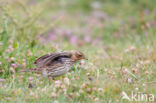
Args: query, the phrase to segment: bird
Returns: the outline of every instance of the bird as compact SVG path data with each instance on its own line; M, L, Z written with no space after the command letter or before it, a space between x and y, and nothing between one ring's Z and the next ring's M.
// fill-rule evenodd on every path
M73 50L75 51L65 52L57 52L49 54L46 54L42 56L35 60L34 64L36 65L36 68L30 69L26 69L21 71L24 72L33 72L41 74L45 76L51 77L55 77L65 74L72 68L73 64L77 62L78 61L83 59L88 60L84 55L82 52L78 51L77 51Z

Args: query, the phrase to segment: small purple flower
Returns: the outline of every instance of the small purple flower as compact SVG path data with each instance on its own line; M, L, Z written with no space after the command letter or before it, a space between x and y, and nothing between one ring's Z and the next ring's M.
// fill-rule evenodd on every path
M76 44L77 42L77 37L76 36L72 36L71 38L70 36L70 43L72 44Z
M84 41L88 43L91 42L91 38L89 36L85 36L84 40L86 40Z
M6 49L5 52L8 53L10 52L10 49Z
M54 33L52 32L50 32L49 35L49 40L55 40L56 37Z
M13 46L11 45L9 45L9 49L13 49Z
M146 15L150 14L150 10L149 9L146 9L144 10L145 14L148 14Z
M16 64L12 63L11 65L12 67L16 67Z
M29 77L29 81L32 82L33 81L33 77Z
M46 41L44 37L42 36L41 35L39 39L42 43L46 43Z
M21 75L21 78L24 78L24 75Z

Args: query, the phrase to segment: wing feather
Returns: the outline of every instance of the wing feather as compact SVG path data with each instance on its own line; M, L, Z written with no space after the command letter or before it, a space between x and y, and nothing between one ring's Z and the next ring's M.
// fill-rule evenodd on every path
M47 55L44 55L35 60L34 64L37 64L42 61L46 58L49 57L49 54L45 54Z
M70 58L71 57L71 53L67 52L63 52L59 53L54 54L56 55L50 56L49 57L45 59L43 63L45 64L43 65L47 65L46 66L54 62L55 62L56 58L65 57Z
M34 63L34 65L35 63L37 67L44 67L50 65L48 64L53 64L53 63L57 64L58 63L54 60L57 58L61 57L65 57L70 58L71 57L71 53L67 52L61 52L59 53L53 53L44 55L38 58Z

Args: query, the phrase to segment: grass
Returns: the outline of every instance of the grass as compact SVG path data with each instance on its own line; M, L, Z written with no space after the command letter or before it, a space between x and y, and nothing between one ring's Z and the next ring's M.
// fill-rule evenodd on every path
M121 0L99 1L99 2L84 0L67 2L44 0L35 1L25 0L21 1L17 0L13 2L8 0L8 2L1 0L0 3L0 95L0 103L45 103L91 103L138 103L156 102L149 100L152 95L156 96L156 92L155 88L156 82L156 31L155 20L156 16L155 14L156 10L154 1L150 0L132 1ZM40 75L33 73L19 73L19 70L26 68L28 69L35 67L33 63L35 59L45 54L60 51L69 51L72 50L80 50L90 59L87 61L81 62L81 66L78 61L73 67L68 74L58 77L54 80L46 77L41 77ZM148 101L139 101L138 97L144 93L148 95ZM130 97L131 101L125 100L122 99L122 93L126 93ZM132 100L131 95L133 91L137 96L136 98L138 101Z

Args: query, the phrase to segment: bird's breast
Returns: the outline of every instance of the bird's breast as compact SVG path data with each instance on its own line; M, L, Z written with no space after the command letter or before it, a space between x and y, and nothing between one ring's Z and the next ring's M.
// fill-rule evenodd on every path
M65 67L67 71L69 71L73 65L73 62L71 61L66 61L65 63Z

